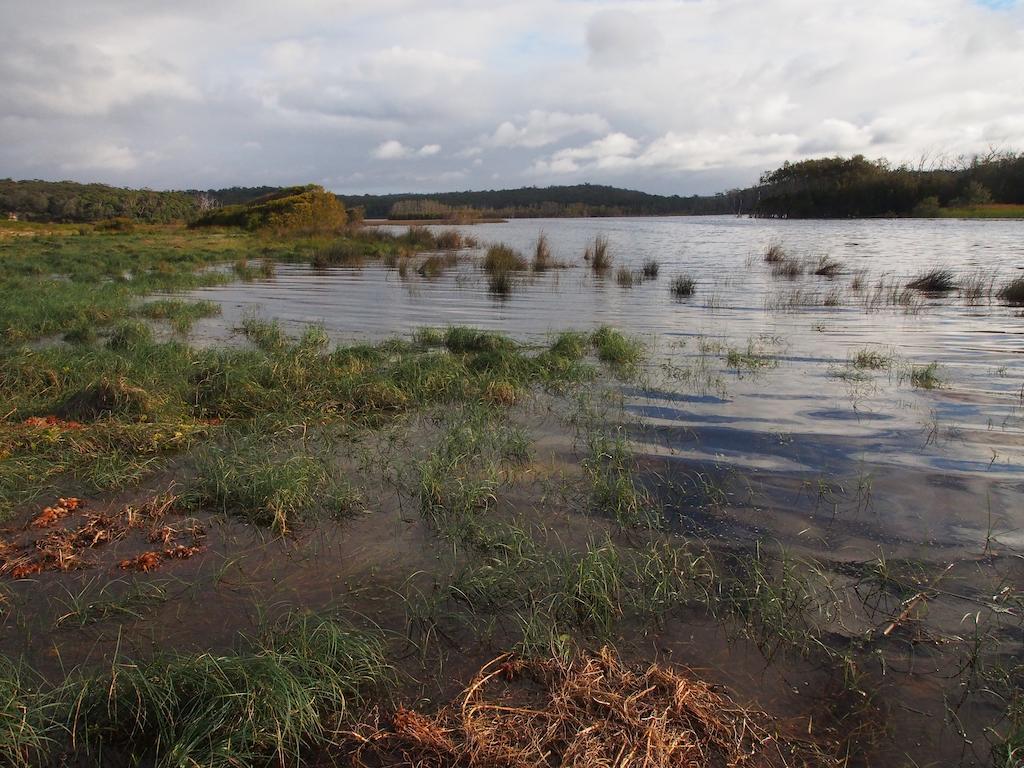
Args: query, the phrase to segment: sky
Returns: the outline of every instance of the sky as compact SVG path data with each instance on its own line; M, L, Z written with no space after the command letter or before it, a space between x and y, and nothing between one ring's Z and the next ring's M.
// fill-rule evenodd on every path
M0 0L0 177L90 181L158 189L319 183L340 193L489 189L592 182L670 194L710 193L748 184L784 161L839 154L930 164L992 150L1024 150L1024 0L565 0L287 0Z

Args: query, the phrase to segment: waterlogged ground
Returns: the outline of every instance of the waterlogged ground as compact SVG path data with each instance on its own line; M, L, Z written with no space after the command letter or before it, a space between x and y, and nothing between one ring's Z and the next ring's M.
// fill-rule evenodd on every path
M562 268L513 273L511 292L496 294L481 263L485 247L464 249L421 270L432 253L316 269L290 259L268 274L177 295L221 304L222 315L198 319L183 337L156 323L157 332L200 349L256 350L269 370L251 379L247 367L226 368L239 392L204 373L194 397L220 396L190 428L194 447L162 457L109 491L82 477L41 483L39 497L23 502L2 540L19 545L41 534L28 523L59 493L87 500L63 524L96 528L97 512L113 534L75 567L4 580L0 650L50 678L165 651L226 653L239 638L296 609L331 614L383 632L402 684L377 699L431 712L457 694L480 666L505 649L555 658L610 642L627 661L683 664L775 720L782 743L812 745L816 753L765 764L909 766L1016 765L1020 754L1024 665L1024 317L995 294L1024 264L1024 222L899 221L771 222L716 217L697 219L515 221L462 228L485 245L499 240L529 254L542 230ZM344 395L363 409L358 421L308 410L305 377L294 386L295 406L266 394L310 355L328 350L316 334L294 343L310 323L323 327L332 344L371 344L433 326L409 351L349 352L335 362L356 388ZM279 527L259 479L299 457L311 457L331 475L310 481L315 512ZM525 375L521 358L457 344L443 329L459 324L502 332L523 345L516 354L543 360L544 376ZM903 290L907 281L935 267L950 267L959 289L936 293ZM425 394L451 383L439 361L458 358L471 391L438 404ZM602 345L602 335L558 338L567 329L589 332L611 325L643 343L642 354ZM142 574L122 567L155 547L196 547ZM614 266L599 275L582 258L596 234L608 237ZM375 374L382 364L416 393L416 408ZM763 257L777 243L800 274L789 277ZM128 376L160 355L130 346ZM669 287L683 273L697 281L693 296L676 297ZM248 485L242 508L219 487ZM199 353L185 365L207 372L211 361ZM651 258L660 263L657 278L639 274ZM565 368L576 361L594 371L593 378ZM840 265L815 275L823 256Z

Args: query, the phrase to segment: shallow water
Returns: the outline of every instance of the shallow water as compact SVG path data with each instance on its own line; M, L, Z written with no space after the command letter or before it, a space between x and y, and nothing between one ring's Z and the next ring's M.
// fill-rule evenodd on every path
M916 294L910 306L870 300L880 280L902 287L910 278L939 265L966 277L979 271L997 287L1024 269L1024 222L937 220L769 221L723 217L688 218L518 220L460 228L483 244L502 241L529 254L540 232L547 234L555 259L569 266L537 275L523 273L510 297L492 297L478 262L483 249L464 251L462 262L437 277L405 276L378 263L318 270L304 265L280 265L273 279L206 288L188 295L222 302L224 316L202 321L193 332L199 343L217 343L230 337L247 313L280 320L288 330L319 322L338 340L362 340L409 334L415 327L463 324L498 330L527 341L542 342L550 332L608 324L643 337L653 352L643 386L626 388L627 409L644 426L633 435L642 452L669 460L684 487L697 472L704 490L682 497L701 503L709 476L730 498L730 507L773 510L770 520L749 528L752 536L771 535L801 545L809 528L826 525L828 548L862 558L884 541L908 556L930 559L948 548L972 550L994 536L1016 544L1024 510L1024 321L1019 310L999 303L990 292L972 303L956 291L941 295ZM781 243L789 256L808 263L826 255L843 263L841 274L831 278L806 273L794 280L774 276L761 255L771 242ZM615 264L604 276L595 275L581 256L597 234L608 237ZM647 258L660 262L660 277L625 288L614 276L619 265L637 270ZM848 361L864 348L890 358L884 369L854 371ZM941 387L926 390L912 385L911 370L937 362ZM683 272L697 278L696 295L678 301L669 292L670 279ZM813 306L790 306L794 292L816 297ZM838 306L822 306L822 296L838 296ZM856 274L865 287L856 292L850 285Z

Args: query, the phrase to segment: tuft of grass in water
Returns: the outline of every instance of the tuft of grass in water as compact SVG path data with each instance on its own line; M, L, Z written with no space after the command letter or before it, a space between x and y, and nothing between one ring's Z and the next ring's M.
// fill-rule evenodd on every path
M251 640L245 649L229 655L169 655L138 663L116 661L107 675L86 680L72 708L71 726L77 751L97 761L118 755L128 756L130 764L160 766L197 766L220 768L269 763L300 764L316 745L329 739L338 721L352 713L372 691L390 686L395 676L385 657L384 641L379 634L355 630L345 622L293 613L262 637Z
M245 282L250 282L256 279L261 278L268 279L274 276L276 272L276 266L273 261L267 260L258 261L253 265L248 259L242 258L235 261L232 267L233 271L239 279Z
M66 611L56 619L56 627L71 626L83 627L117 617L122 619L143 617L147 608L165 602L168 598L167 589L163 585L148 581L137 581L126 585L116 582L109 582L97 588L90 582L78 592L67 591L67 598L59 600Z
M772 270L771 272L774 277L782 277L788 279L794 279L803 274L804 269L802 264L794 259L783 258L785 259L772 262Z
M287 345L288 339L277 320L265 320L251 315L243 318L241 329L246 338L262 351L269 352L281 350Z
M660 263L653 259L648 259L643 262L641 269L644 279L657 279L660 271Z
M346 238L333 241L316 249L310 259L312 266L319 269L333 266L354 267L362 267L368 258L375 252L371 244L363 241Z
M568 331L559 334L550 347L550 351L555 355L571 360L576 361L582 359L586 353L590 343L587 334L579 332Z
M763 258L766 263L778 263L786 260L787 256L782 244L777 241L773 241L768 245Z
M607 271L612 265L613 259L610 251L608 238L602 235L597 235L592 244L585 249L584 260L589 262L591 267L594 271L599 273Z
M352 512L359 504L359 496L349 485L334 475L327 459L305 453L283 455L272 453L262 441L253 440L224 448L208 448L196 458L197 476L194 487L182 494L182 503L192 507L214 507L227 514L242 518L256 525L272 527L275 532L285 534L300 521L318 515L338 516Z
M187 334L198 319L215 316L221 314L221 305L216 302L203 300L193 302L175 299L164 299L143 303L138 310L138 314L143 317L155 320L168 320L175 331L181 334Z
M1018 277L1001 286L996 296L1001 300L1009 304L1016 306L1024 305L1024 277Z
M659 527L660 517L649 494L634 479L635 462L622 432L617 432L613 437L599 432L590 437L588 455L583 464L592 484L591 502L594 509L600 514L615 520L621 527Z
M514 280L511 274L507 271L493 273L488 276L488 292L493 295L504 297L510 295L514 288Z
M450 229L439 231L434 237L435 245L439 250L457 250L464 247L466 244L463 237L457 230Z
M616 271L616 282L623 287L631 287L643 281L640 274L629 269L623 266Z
M450 267L455 266L458 262L458 257L456 253L450 251L443 254L436 254L426 257L417 270L417 273L426 278L435 278L440 276Z
M496 274L511 271L526 270L529 265L525 258L516 250L504 244L494 244L488 248L483 261L483 269L490 274Z
M691 275L685 274L675 276L670 284L670 291L673 296L677 298L682 298L694 295L696 284L696 280Z
M843 270L844 266L841 262L832 259L827 256L822 256L813 267L813 274L818 276L833 277L837 275Z
M928 292L946 292L955 290L957 286L954 274L950 269L942 268L937 268L924 273L907 283L906 288Z
M602 326L591 334L591 342L597 352L599 360L622 370L629 370L635 368L643 358L643 346L638 340L629 338L620 332L608 326Z
M891 366L893 361L893 356L884 354L876 350L868 349L861 349L856 352L852 359L852 364L854 368L861 370L867 369L874 370L880 370Z
M444 345L449 351L462 353L469 352L492 352L514 348L515 344L508 338L496 333L484 331L462 326L454 326L447 329L444 338Z
M532 262L532 270L535 272L541 272L546 271L556 266L553 259L549 243L546 234L541 232L538 237L534 250Z
M934 389L941 386L942 382L938 372L938 362L933 362L924 366L913 365L910 370L909 375L909 379L913 387L923 389Z
M125 351L147 346L153 344L153 333L149 325L143 321L123 321L115 327L107 341L107 347L113 350Z

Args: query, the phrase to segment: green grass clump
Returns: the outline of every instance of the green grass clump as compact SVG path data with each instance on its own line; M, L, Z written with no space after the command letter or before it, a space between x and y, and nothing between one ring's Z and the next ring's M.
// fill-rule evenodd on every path
M185 502L192 507L212 507L260 526L267 526L282 534L286 533L302 520L318 515L338 516L353 511L359 500L358 494L346 483L336 477L327 459L305 453L282 454L278 451L272 452L263 441L249 440L224 448L209 448L196 457L197 475L194 487L184 495Z
M153 335L152 330L148 324L142 321L123 321L115 327L107 341L108 348L112 350L123 351L144 347L153 343Z
M73 705L72 722L77 753L97 761L122 755L132 764L169 768L188 765L216 768L266 764L299 764L330 737L340 718L348 717L370 692L391 685L394 676L385 658L383 639L378 634L358 631L343 622L294 613L264 637L250 641L245 649L231 655L170 655L139 663L115 662L109 675L88 680Z
M462 353L467 352L491 352L512 348L516 345L510 339L497 333L481 331L472 328L461 326L454 326L447 329L445 334L444 343L449 351Z
M245 337L257 347L262 350L267 351L281 350L287 346L288 339L281 326L277 320L265 320L251 315L243 318L241 329Z
M91 325L82 325L71 328L63 334L63 340L69 344L84 345L89 345L95 343L97 339L97 335L96 328Z
M643 346L638 340L629 338L620 332L608 326L603 326L591 334L591 342L596 350L600 360L621 370L627 371L638 365L643 355Z
M674 277L670 284L670 292L677 298L682 298L690 296L694 294L696 285L696 280L690 275L685 274Z
M923 389L934 389L939 387L943 384L938 371L938 363L933 362L924 366L912 365L909 375L909 378L913 387Z
M511 271L518 271L528 269L529 263L519 252L504 244L496 244L488 247L483 263L483 267L486 272L493 274Z
M1024 305L1024 277L1020 277L1012 280L1001 287L997 294L998 298L1012 305Z
M413 334L413 342L417 345L426 348L440 347L445 345L445 333L439 329L431 327L422 327L415 330Z
M155 320L168 320L175 331L181 334L187 334L198 319L216 316L221 313L221 306L216 302L203 300L199 301L187 301L175 299L164 299L144 303L137 311L143 317Z
M612 436L599 432L590 436L588 455L582 464L591 482L591 506L599 515L613 519L622 527L643 527L654 528L659 526L660 516L651 496L636 480L636 464L624 435L619 432Z
M873 370L879 370L887 367L892 364L892 356L884 354L876 350L867 349L857 350L852 360L853 367L860 370L868 369Z

